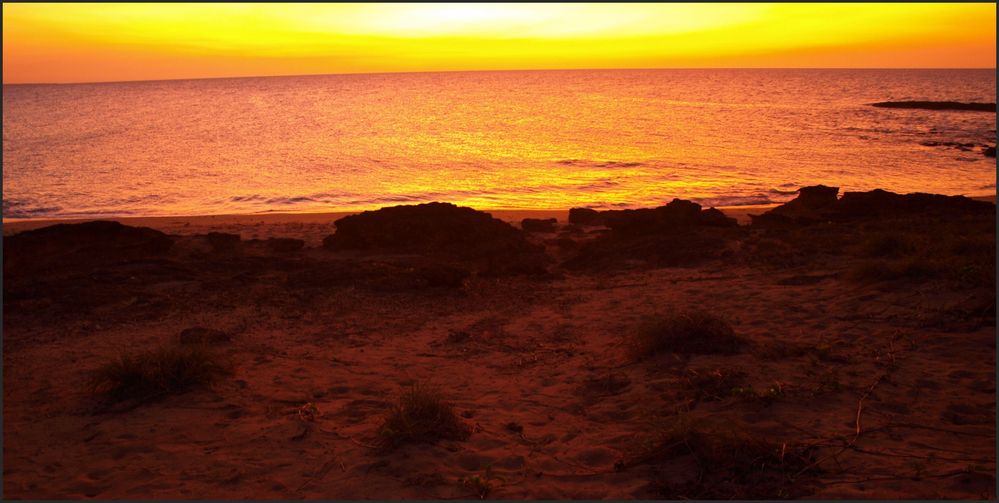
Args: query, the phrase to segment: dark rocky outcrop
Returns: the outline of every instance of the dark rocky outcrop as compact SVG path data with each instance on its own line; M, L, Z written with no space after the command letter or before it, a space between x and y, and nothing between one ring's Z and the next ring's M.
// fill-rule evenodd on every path
M948 196L936 194L916 193L903 195L878 189L867 192L846 192L827 215L833 220L849 220L890 216L910 216L929 213L939 216L958 214L994 213L995 205L989 202L975 200L962 196Z
M988 146L990 147L987 147L983 150L983 154L987 157L991 157L995 158L996 156L996 146Z
M568 221L570 224L594 226L604 225L604 219L601 212L588 208L572 208L569 212Z
M822 222L856 220L889 217L909 217L921 214L931 214L937 216L957 214L983 214L995 212L995 205L989 202L975 200L962 196L949 196L933 194L915 193L903 195L878 189L866 192L845 192L841 198L835 198L839 188L818 186L800 188L798 197L761 215L751 215L753 227L782 227Z
M703 226L720 227L735 227L739 225L734 218L728 217L722 212L714 208L709 208L709 209L701 211L698 217L698 224Z
M570 269L610 269L633 263L662 267L687 266L720 257L728 252L727 241L740 232L736 221L715 208L703 210L700 205L686 200L675 199L666 205L650 209L612 210L600 212L606 226L610 228L610 232L591 241L580 244L577 252L563 264Z
M76 224L59 224L23 232L4 238L4 274L30 273L34 271L70 268L78 269L105 265L163 255L173 246L173 239L162 232L149 228L128 226L112 221L94 221Z
M687 200L675 199L666 205L651 209L619 210L613 210L602 212L605 224L615 232L623 234L646 234L669 233L679 229L700 226L710 226L731 227L737 225L735 220L727 217L717 209L702 210L700 205Z
M779 206L762 215L751 215L753 225L762 226L782 226L800 223L809 223L824 220L824 214L837 203L838 187L830 187L822 185L803 187L798 191L798 196L793 200Z
M884 108L916 109L933 110L959 110L963 111L996 112L996 103L979 103L975 102L967 103L948 101L896 101L894 102L885 102L871 103L870 105L875 107Z
M524 218L521 223L521 228L527 232L554 232L556 229L557 220L554 218L544 219Z
M725 216L722 212L714 208L703 210L699 204L687 200L675 199L668 204L655 208L650 208L600 211L584 208L574 208L570 210L569 221L571 225L605 225L617 233L630 234L643 234L669 232L673 229L695 226L731 227L737 226L736 220Z
M330 250L361 250L392 253L414 253L443 260L462 260L476 262L481 273L498 275L526 273L531 274L544 273L547 259L541 247L530 243L521 231L487 213L447 203L434 202L425 204L389 207L345 217L335 221L336 233L323 239L323 247Z

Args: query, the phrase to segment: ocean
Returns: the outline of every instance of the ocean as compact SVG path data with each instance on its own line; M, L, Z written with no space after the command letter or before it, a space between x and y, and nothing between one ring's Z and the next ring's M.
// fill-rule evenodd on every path
M822 183L846 190L886 189L892 191L976 195L995 193L996 163L980 151L996 141L995 113L871 108L871 102L905 100L996 101L995 70L832 70L678 69L469 72L302 76L56 85L3 85L3 219L347 211L442 200L481 209L557 209L586 206L602 209L657 206L676 198L690 199L709 207L778 203L793 198L796 188Z

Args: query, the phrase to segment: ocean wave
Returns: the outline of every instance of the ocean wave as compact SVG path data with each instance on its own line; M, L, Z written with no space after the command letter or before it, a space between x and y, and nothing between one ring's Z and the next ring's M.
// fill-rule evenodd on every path
M798 189L792 190L782 190L775 188L774 188L770 190L770 193L777 195L794 195L798 193Z
M590 160L567 159L555 161L557 164L574 166L578 166L594 168L622 168L637 167L645 165L645 163L629 161L602 161Z

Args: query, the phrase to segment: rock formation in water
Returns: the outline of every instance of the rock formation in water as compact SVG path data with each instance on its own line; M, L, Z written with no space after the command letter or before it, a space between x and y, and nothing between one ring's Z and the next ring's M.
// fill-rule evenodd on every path
M996 112L996 103L981 103L973 102L967 103L948 101L896 101L894 102L880 102L869 104L872 106L882 108L920 109L929 110L958 110L965 111Z

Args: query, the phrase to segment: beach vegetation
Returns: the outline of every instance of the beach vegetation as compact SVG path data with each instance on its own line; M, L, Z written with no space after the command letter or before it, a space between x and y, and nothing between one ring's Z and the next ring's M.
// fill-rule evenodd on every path
M378 434L385 446L395 447L405 443L433 443L439 440L466 440L472 431L457 415L451 403L446 400L438 388L418 382L411 385L402 392L397 403L389 410L378 430Z
M93 371L88 381L89 388L95 394L99 394L112 403L127 401L142 403L150 401L172 394L177 394L209 384L220 376L231 373L231 367L216 354L203 345L169 345L146 351L120 354Z
M634 358L641 359L665 352L671 352L677 354L736 354L746 344L745 340L737 336L731 326L722 318L702 310L688 309L653 317L645 321L634 334L631 343L631 353Z
M801 484L803 477L818 472L814 447L793 442L767 440L741 432L728 431L696 425L687 414L679 414L659 423L651 432L638 438L634 448L614 466L620 471L636 465L652 465L653 474L650 486L658 497L669 499L784 499L804 496L810 492ZM687 465L683 460L694 460L695 473L685 473L678 468Z

